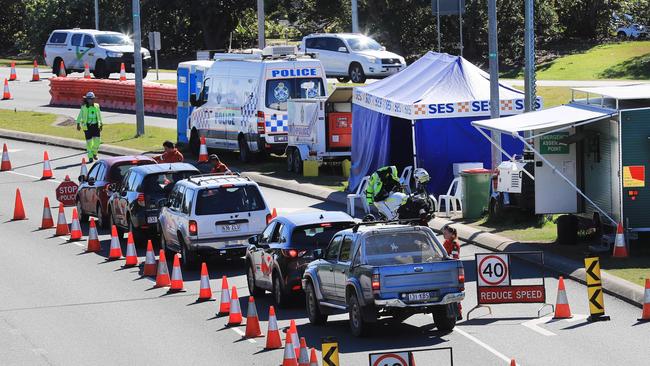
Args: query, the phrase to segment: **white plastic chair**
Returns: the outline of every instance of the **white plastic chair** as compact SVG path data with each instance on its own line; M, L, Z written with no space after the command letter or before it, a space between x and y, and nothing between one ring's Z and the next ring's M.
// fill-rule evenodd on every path
M413 170L413 166L406 166L403 170L399 179L400 183L400 184L403 188L405 192L405 193L410 194L411 192L410 182L411 180Z
M446 216L450 216L450 211L454 212L458 211L462 211L462 189L461 178L454 178L451 183L446 195L440 195L438 199L439 212L444 201L445 212Z
M434 195L430 194L429 197L433 202L434 204L434 208L433 212L438 212L439 206L439 204Z
M361 199L365 213L368 214L370 213L370 208L368 203L366 197L365 191L369 181L370 176L365 176L361 181L358 186L355 192L347 195L347 211L351 217L355 217L355 199Z

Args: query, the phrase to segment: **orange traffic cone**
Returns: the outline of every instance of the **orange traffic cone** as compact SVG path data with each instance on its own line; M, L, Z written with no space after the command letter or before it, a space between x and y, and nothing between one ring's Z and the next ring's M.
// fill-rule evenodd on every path
M43 166L43 171L42 175L41 180L51 179L53 178L53 174L49 159L49 156L47 152L48 151L44 151Z
M298 366L295 349L292 343L292 338L290 332L287 332L285 342L285 346L282 366Z
M167 264L164 251L162 248L159 253L159 259L158 263L156 279L156 283L154 287L158 288L161 287L168 287L171 283Z
M515 360L516 359L511 359L510 366L516 366L517 364Z
M294 348L296 359L299 357L300 348L300 344L299 337L296 325L295 320L291 320L289 329L287 333L291 335L291 341L294 346Z
M197 302L210 300L212 297L212 293L209 280L209 275L206 263L204 261L201 266L200 285L200 290L199 297L197 300Z
M232 287L231 296L228 325L230 326L233 325L239 325L242 321L242 317L239 300L237 294L237 290L235 286Z
M247 320L245 332L245 337L250 338L261 337L262 335L260 327L259 320L254 299L253 295L249 297L247 312Z
M198 161L199 163L208 162L209 159L205 137L200 137L200 147Z
M15 63L16 62L12 61L11 64L10 74L9 81L13 81L17 80L17 76L16 72Z
M311 350L310 361L309 366L318 366L318 360L317 356L316 351L314 348L311 348Z
M7 100L12 99L12 97L9 89L8 80L6 79L4 79L4 88L2 100Z
M172 273L170 289L169 288L168 292L179 292L183 291L183 286L184 286L180 264L178 253L174 254Z
M54 223L51 212L50 205L48 197L44 197L44 203L42 219L42 223L40 229L46 229L54 227Z
M80 171L80 176L82 176L87 177L88 173L88 172L86 164L86 160L84 156L82 159Z
M88 237L87 242L86 252L97 252L101 251L101 245L98 237L98 233L96 227L95 221L93 217L90 218Z
M642 314L641 318L638 319L638 321L645 322L650 321L650 279L646 277L645 284L644 297Z
M125 64L121 63L120 70L120 76L119 80L122 81L126 81L126 80Z
M276 208L273 208L272 213L272 218L276 218L277 216L277 212Z
M40 78L38 64L36 60L34 60L33 65L33 73L31 81L33 82L40 81Z
M153 250L153 246L151 240L148 240L143 271L143 276L156 276L157 270L157 265L155 257L155 254Z
M278 349L282 347L280 334L279 331L275 311L273 306L270 306L269 313L268 322L267 339L265 349Z
M306 344L306 341L304 337L300 337L300 344L298 360L298 366L309 366L309 356Z
M612 257L617 258L627 258L628 254L627 247L625 242L623 226L619 221L617 228L617 232L615 238L615 243Z
M88 63L84 63L84 79L91 79L90 71Z
M60 77L64 77L68 76L66 74L65 66L63 61L60 62L59 72L58 76Z
M122 253L120 241L118 237L117 230L116 226L114 224L111 229L111 240L109 252L109 256L108 256L107 260L116 260L121 259L122 255Z
M563 277L561 275L559 278L557 297L555 311L554 319L566 319L572 317L566 293Z
M10 171L12 168L10 160L8 153L8 149L6 144L7 143L3 144L2 160L0 166L0 171Z
M217 315L224 315L229 313L230 307L230 297L229 286L228 281L226 276L224 275L222 278L221 295L221 299L220 304L219 311Z
M133 267L138 265L138 259L132 232L129 232L127 237L126 254L125 263L123 267L127 268L128 267Z
M55 236L62 236L70 234L69 229L65 215L64 207L62 203L59 204L58 212L57 225L56 227Z
M81 228L80 226L78 214L76 207L73 210L72 215L71 230L70 234L69 241L76 241L81 240L82 236Z
M12 220L16 221L17 220L22 220L26 219L26 217L21 195L20 191L17 187L15 197L14 213L13 218Z

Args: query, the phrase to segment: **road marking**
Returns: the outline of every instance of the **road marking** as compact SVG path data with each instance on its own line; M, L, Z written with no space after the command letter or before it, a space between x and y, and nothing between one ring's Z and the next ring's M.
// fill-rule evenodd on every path
M236 333L243 337L245 337L245 333L240 329L237 327L233 327L229 329L231 329ZM251 343L258 343L252 338L246 338L247 341Z
M522 325L536 332L545 336L555 336L556 334L550 331L538 326L541 324L547 324L552 322L559 321L563 320L569 322L575 322L586 319L587 316L582 314L573 314L573 317L568 319L555 320L552 315L530 320L522 323Z
M7 171L7 173L15 174L18 175L22 176L39 180L41 180L41 177L34 176L32 175L21 173L13 171ZM44 181L46 181L54 183L61 183L61 181L54 179L48 179Z
M508 364L510 364L511 360L509 357L507 357L490 346L473 336L464 331L457 326L453 331L456 332L470 340L488 351L496 356L501 359ZM518 361L516 365L522 366Z

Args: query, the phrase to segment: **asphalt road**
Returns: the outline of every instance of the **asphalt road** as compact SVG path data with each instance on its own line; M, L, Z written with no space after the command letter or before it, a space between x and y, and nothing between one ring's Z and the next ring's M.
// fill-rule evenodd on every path
M71 243L52 236L53 230L39 231L43 198L46 194L53 204L56 181L40 181L42 150L47 147L56 179L78 176L81 151L16 141L0 141L8 143L14 172L0 172L0 230L3 238L0 245L0 267L3 273L0 288L0 365L116 365L127 364L150 365L184 364L203 365L280 365L283 354L282 350L263 351L265 339L242 340L244 327L226 328L227 319L214 317L219 302L195 303L199 286L199 272L183 273L187 292L167 295L165 289L152 289L152 279L140 277L138 269L121 269L121 262L107 262L108 232L100 232L104 251L98 254L83 254L85 242ZM302 305L278 312L280 328L287 327L291 318L296 320L300 335L306 337L308 344L320 349L321 336L337 337L341 351L341 365L363 365L368 363L368 353L400 349L425 349L435 347L453 347L454 365L507 365L512 356L522 365L646 365L649 357L648 338L650 323L636 324L641 310L605 295L606 312L613 318L610 322L588 323L584 318L588 314L586 287L572 281L566 281L568 297L574 316L571 320L551 321L548 317L537 319L538 304L494 305L490 316L485 308L473 312L471 320L461 322L452 333L444 334L432 328L431 316L415 315L402 324L380 323L369 338L357 339L348 334L346 315L333 316L325 327L314 327L308 324ZM280 213L306 209L331 210L339 207L302 196L264 188L263 192L272 207L276 207ZM221 275L229 275L230 285L237 285L244 312L248 293L241 263L208 262L214 297L218 299ZM474 253L485 251L470 245L464 245L461 251L468 279L466 299L463 303L465 313L476 303L475 288ZM417 365L449 365L449 358L441 351L426 351L416 355ZM16 187L21 190L29 220L10 222ZM540 270L536 267L519 263L512 268L514 278L534 277ZM257 298L257 306L265 333L270 296ZM549 302L555 302L557 279L547 275L546 286ZM144 260L143 248L139 248L140 261Z

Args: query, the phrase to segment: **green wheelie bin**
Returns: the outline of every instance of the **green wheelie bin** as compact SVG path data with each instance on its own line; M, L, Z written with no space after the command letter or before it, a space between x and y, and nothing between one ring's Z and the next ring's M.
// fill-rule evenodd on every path
M476 219L481 217L488 207L490 195L490 188L492 173L490 170L484 169L471 169L469 170L465 170L460 173L462 180L462 208L463 218L470 219Z

